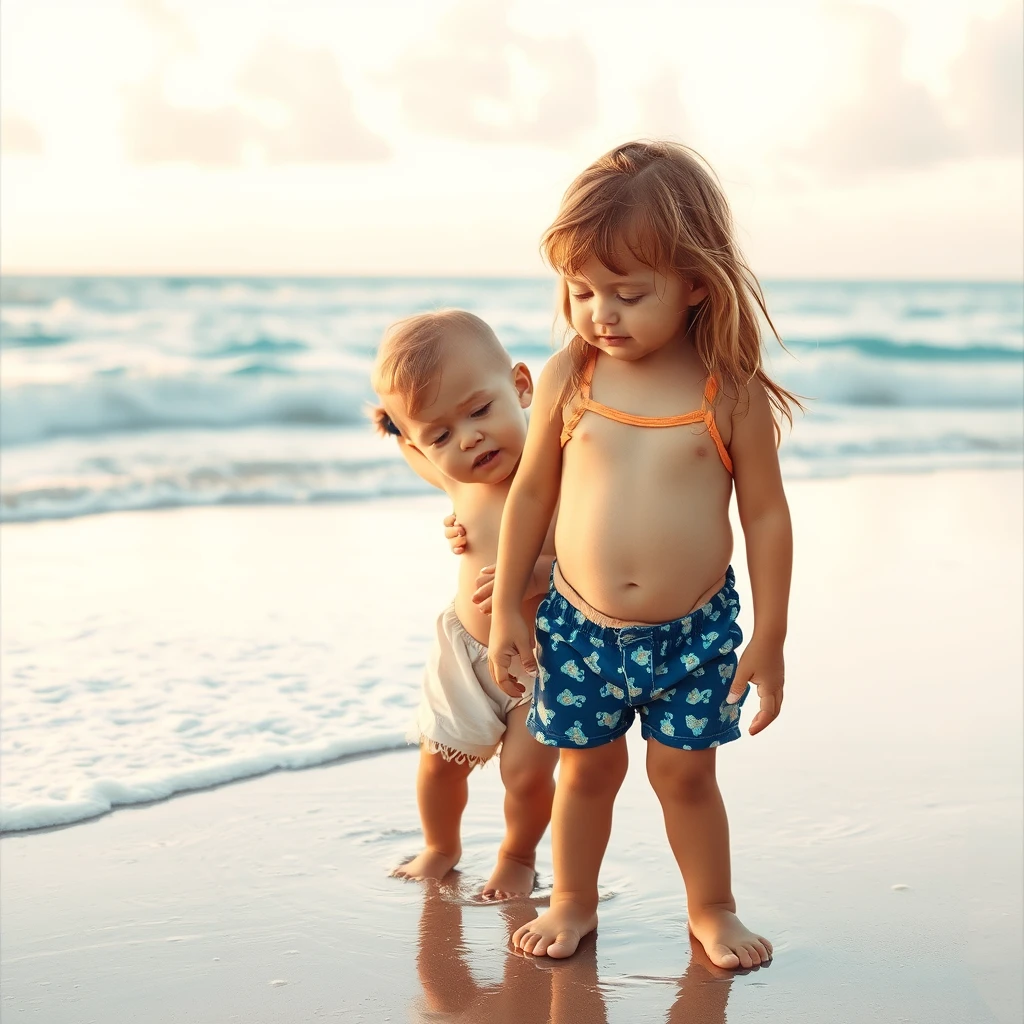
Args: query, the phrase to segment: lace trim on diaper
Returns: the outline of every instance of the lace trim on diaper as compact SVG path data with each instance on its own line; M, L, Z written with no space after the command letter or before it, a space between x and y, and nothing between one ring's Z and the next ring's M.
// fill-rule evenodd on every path
M445 761L457 764L467 764L473 767L482 766L488 761L489 757L474 756L447 746L425 736L420 735L420 744L428 753L440 755Z

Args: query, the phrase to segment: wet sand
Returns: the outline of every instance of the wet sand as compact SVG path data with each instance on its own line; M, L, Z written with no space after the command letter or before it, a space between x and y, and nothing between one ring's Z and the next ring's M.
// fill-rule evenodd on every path
M643 769L643 743L631 735L632 767L621 795L602 880L604 898L598 935L565 964L526 960L507 950L508 933L542 904L551 879L549 843L542 844L536 899L497 906L473 902L500 837L500 785L493 767L474 774L461 871L437 889L390 880L386 870L418 848L418 828L412 791L416 754L409 750L272 775L115 813L73 828L5 837L0 842L2 1017L52 1022L403 1021L586 1024L712 1024L746 1022L1020 1022L1022 1009L1021 473L960 473L799 483L789 487L798 541L786 701L782 716L764 735L722 748L719 773L732 825L735 889L743 919L775 940L776 957L767 968L732 975L715 970L687 940L683 891ZM280 523L323 529L330 510L279 509ZM238 530L265 529L242 509L200 511L233 517ZM147 528L158 532L190 519L183 511Z

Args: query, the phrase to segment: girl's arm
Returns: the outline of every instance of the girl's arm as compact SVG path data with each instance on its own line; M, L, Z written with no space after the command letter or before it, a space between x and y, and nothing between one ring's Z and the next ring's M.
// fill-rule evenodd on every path
M523 454L503 511L499 536L488 659L491 675L497 685L510 695L520 696L526 688L508 673L511 660L517 654L526 670L536 675L537 667L533 651L532 630L523 618L521 609L528 585L533 577L558 499L562 459L560 437L562 425L557 400L570 367L568 352L563 351L555 355L546 365L539 379Z
M728 700L733 703L740 699L749 681L757 686L761 706L748 731L753 735L762 730L776 718L781 708L784 679L783 647L788 626L788 606L792 566L792 529L789 511L783 487L771 409L763 385L753 380L735 411L730 451L733 461L738 509L745 539L754 608L754 629L741 657Z

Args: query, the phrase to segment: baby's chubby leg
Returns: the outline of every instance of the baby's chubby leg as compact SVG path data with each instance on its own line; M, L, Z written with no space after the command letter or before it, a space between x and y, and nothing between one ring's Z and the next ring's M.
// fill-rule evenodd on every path
M501 777L505 788L504 809L506 831L495 868L482 891L484 898L496 899L529 894L534 889L536 848L550 820L554 788L553 773L558 760L558 749L542 745L530 735L525 725L529 704L514 709L509 713L500 756Z
M662 806L669 842L682 874L686 890L689 927L715 965L724 969L750 968L770 959L772 947L768 940L746 928L736 915L736 905L732 893L728 821L715 773L716 749L689 751L673 748L650 738L648 742L647 763L648 776Z
M425 842L425 849L410 861L403 864L393 870L392 876L407 879L441 879L458 863L462 853L460 832L461 820L468 798L468 776L475 765L445 760L441 754L428 752L427 748L421 746L419 767L417 777L417 800Z
M549 910L516 931L512 941L518 948L533 955L563 958L574 953L582 937L597 927L598 875L610 834L614 799L626 775L628 756L625 738L621 737L599 747L588 749L562 749L558 781L552 813L552 839L554 866L554 886Z

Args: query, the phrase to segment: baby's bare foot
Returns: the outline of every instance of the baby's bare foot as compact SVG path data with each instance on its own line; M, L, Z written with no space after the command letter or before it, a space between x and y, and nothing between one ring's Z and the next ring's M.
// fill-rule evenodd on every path
M733 912L719 907L708 907L689 913L689 929L701 944L710 959L716 966L727 969L749 969L771 960L773 946L767 939L748 930Z
M555 958L570 957L576 950L582 937L595 929L597 925L596 909L584 907L571 901L552 903L551 908L516 931L512 940L515 947L534 956L547 956Z
M498 861L490 877L480 894L484 899L495 900L506 899L518 896L526 896L533 892L536 882L536 875L533 863L525 863L500 854Z
M461 856L461 850L451 853L434 850L428 847L414 858L398 866L391 872L391 876L408 880L441 879L457 864Z

